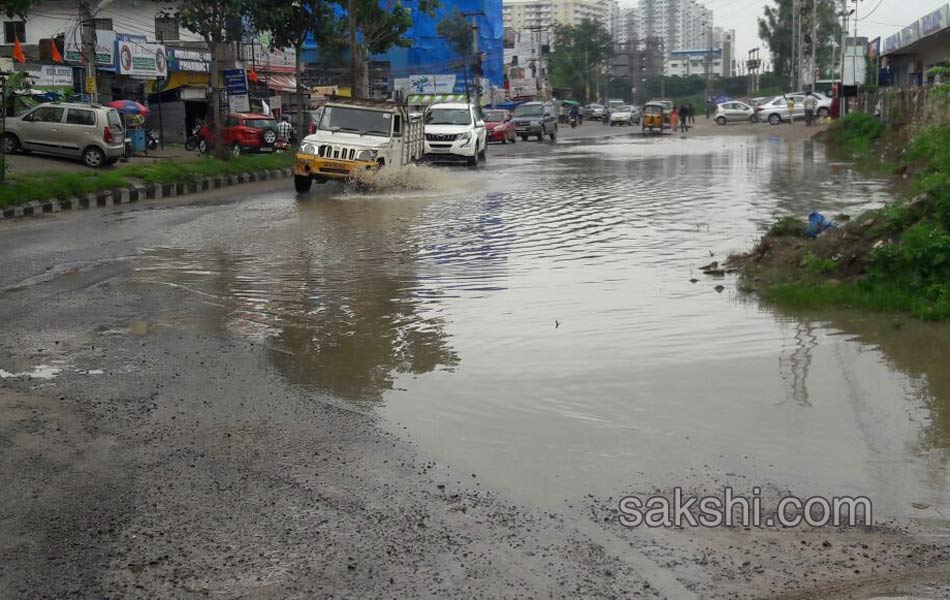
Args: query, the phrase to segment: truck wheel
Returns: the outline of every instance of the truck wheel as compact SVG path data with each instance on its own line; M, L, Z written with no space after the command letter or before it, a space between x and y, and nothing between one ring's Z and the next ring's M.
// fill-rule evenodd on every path
M312 184L312 180L310 176L306 176L294 175L294 183L296 192L300 194L304 194L309 193Z

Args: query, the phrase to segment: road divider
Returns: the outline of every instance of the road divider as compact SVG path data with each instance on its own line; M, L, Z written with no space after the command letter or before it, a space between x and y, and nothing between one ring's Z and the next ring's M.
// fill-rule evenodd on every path
M87 174L75 173L58 173L31 175L13 179L0 186L0 219L7 219L103 206L109 206L181 196L244 183L291 177L293 170L294 154L277 154L258 156L243 156L224 161L208 157L193 161L160 161L150 165L121 167L107 171Z

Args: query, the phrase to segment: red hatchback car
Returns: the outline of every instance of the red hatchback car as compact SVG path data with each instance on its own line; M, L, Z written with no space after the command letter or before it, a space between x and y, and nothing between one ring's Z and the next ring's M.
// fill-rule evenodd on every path
M503 143L516 143L516 133L511 113L507 110L495 109L489 109L484 112L484 120L486 124L487 134L488 141L497 141Z
M272 152L277 139L277 121L270 115L239 113L231 113L225 117L222 132L222 140L235 156L247 152ZM212 125L208 123L198 131L200 152L208 152L214 145Z

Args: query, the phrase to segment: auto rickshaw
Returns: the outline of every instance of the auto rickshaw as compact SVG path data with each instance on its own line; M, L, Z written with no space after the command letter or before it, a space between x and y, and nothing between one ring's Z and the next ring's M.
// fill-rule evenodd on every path
M671 126L668 120L664 104L660 102L647 102L644 106L641 124L642 131L658 131L662 133L663 129L668 128Z

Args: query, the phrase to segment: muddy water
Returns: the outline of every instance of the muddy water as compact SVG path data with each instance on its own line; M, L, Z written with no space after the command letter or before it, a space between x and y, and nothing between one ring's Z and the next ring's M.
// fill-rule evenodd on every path
M207 232L219 226L209 222L167 247L150 249L137 272L138 281L178 286L189 300L160 318L191 323L224 334L259 339L267 360L291 381L312 388L316 396L382 413L387 424L415 441L427 454L478 475L481 484L533 502L556 506L680 485L714 491L724 478L791 491L799 495L868 494L879 514L933 516L950 508L946 449L950 438L950 329L892 317L787 314L736 291L734 280L705 277L697 267L751 245L761 225L782 214L857 212L889 200L887 187L828 160L821 145L735 137L695 139L639 139L518 146L494 152L483 170L422 170L376 190L326 188L320 197L290 203L286 192L259 199L258 208L285 207L275 213L246 211L238 236Z

